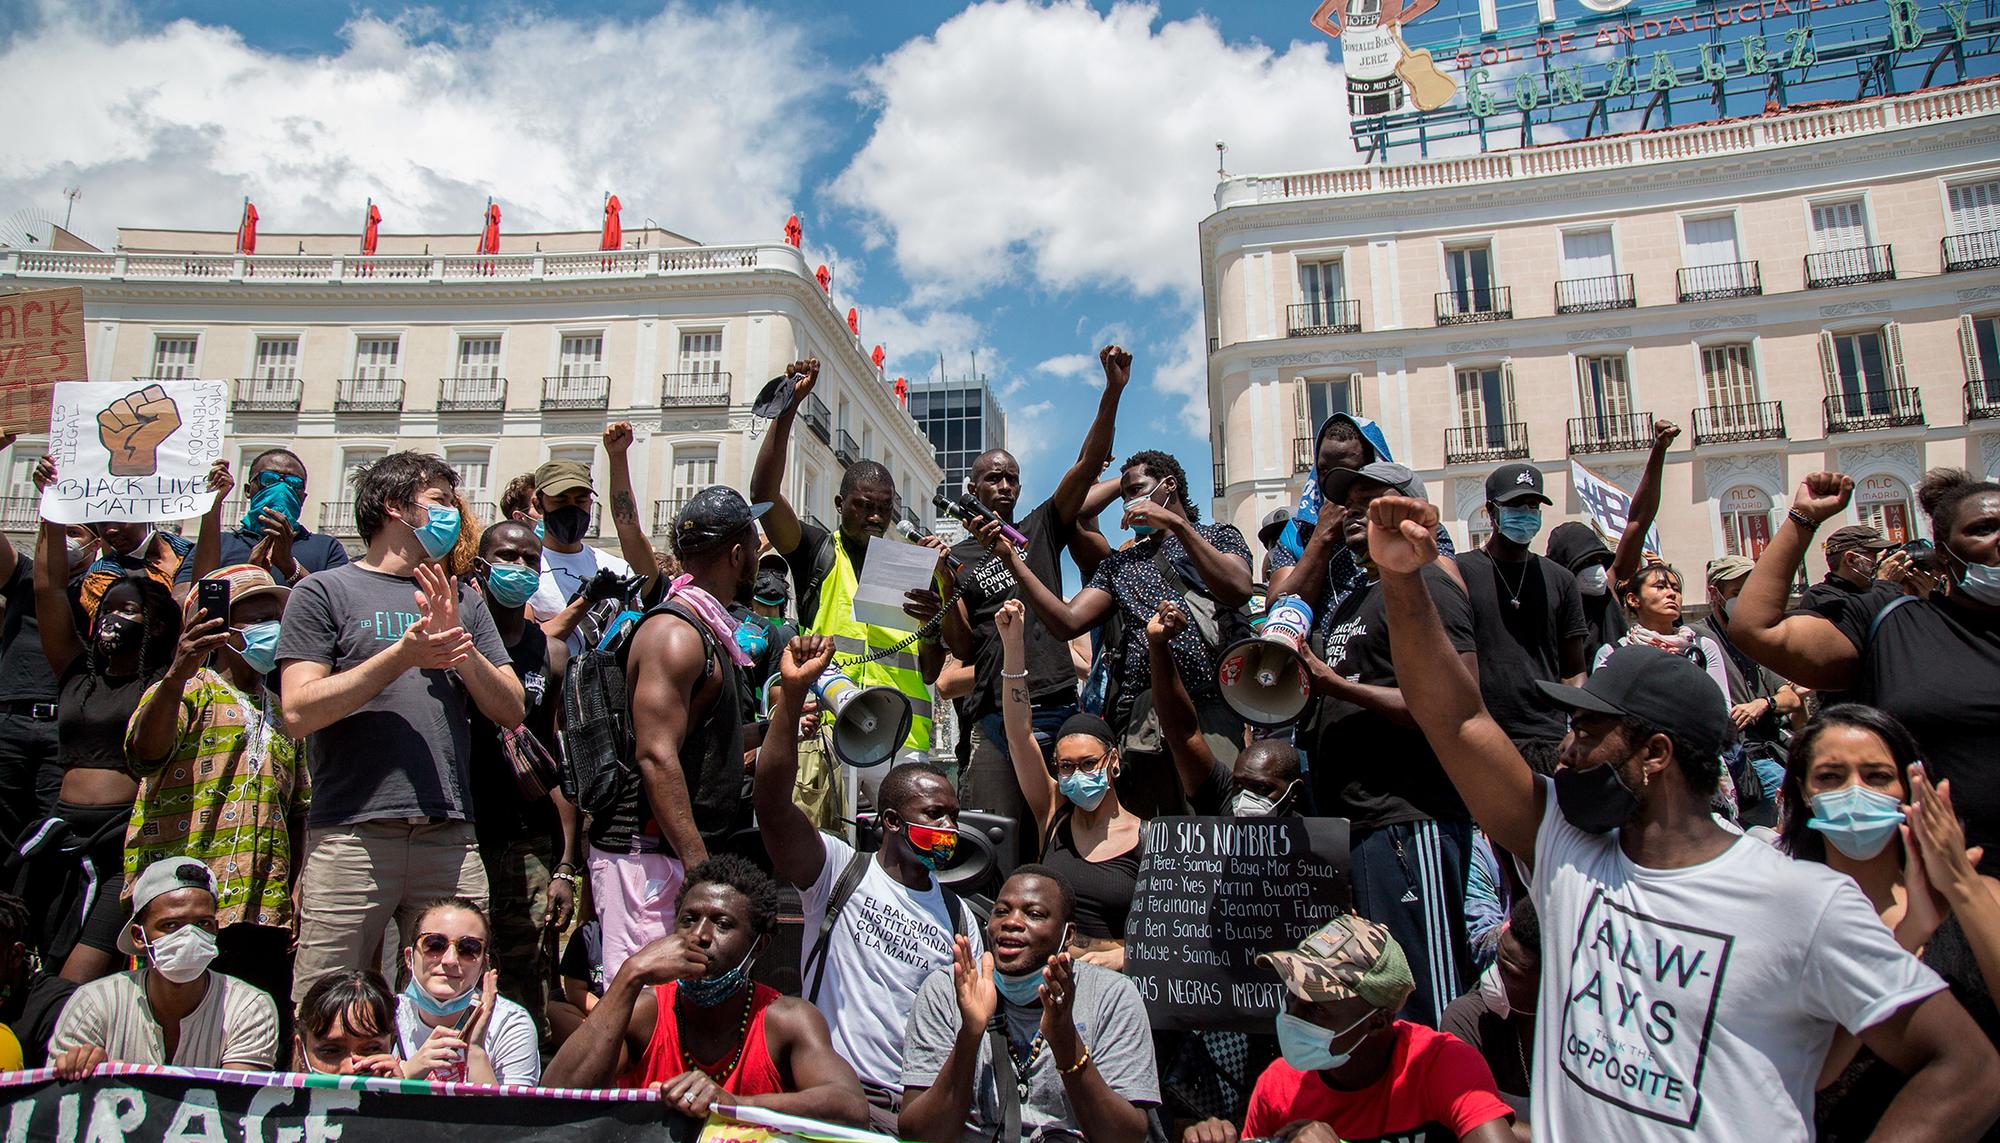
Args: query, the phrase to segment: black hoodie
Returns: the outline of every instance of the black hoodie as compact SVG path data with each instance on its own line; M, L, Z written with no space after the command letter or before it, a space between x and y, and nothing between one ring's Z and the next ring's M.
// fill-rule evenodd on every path
M1562 565L1573 573L1578 573L1595 563L1610 566L1615 555L1588 524L1568 522L1551 529L1545 551L1548 558ZM1614 585L1601 595L1582 594L1582 602L1591 634L1585 660L1592 663L1600 646L1619 641L1630 627L1616 598L1616 589Z

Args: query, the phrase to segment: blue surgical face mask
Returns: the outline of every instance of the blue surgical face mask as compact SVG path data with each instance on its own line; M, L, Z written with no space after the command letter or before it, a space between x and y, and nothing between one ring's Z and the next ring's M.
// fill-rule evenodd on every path
M1371 1012L1346 1028L1335 1032L1286 1012L1280 1012L1276 1022L1276 1033L1283 1058L1288 1065L1301 1072L1313 1072L1340 1068L1351 1058L1354 1048L1342 1053L1335 1053L1330 1050L1331 1043L1353 1031L1373 1016Z
M1957 586L1972 600L1992 606L2000 606L2000 566L1981 564L1967 564L1963 573L1957 582Z
M429 505L425 524L411 528L430 559L440 560L456 546L460 526L460 515L456 506L442 505Z
M1538 506L1518 507L1498 506L1495 523L1497 530L1511 541L1524 545L1533 540L1542 528L1542 509Z
M276 666L275 650L279 639L281 625L279 621L270 621L246 626L239 631L243 644L239 654L252 669L259 674L269 674Z
M1075 771L1059 779L1059 791L1079 809L1086 811L1094 810L1103 800L1110 788L1111 780L1109 765L1104 764L1089 772Z
M996 968L993 974L997 991L1007 1002L1020 1006L1029 1006L1039 1002L1039 988L1043 980L1043 972L1040 968L1020 975L1001 972Z
M405 987L402 996L409 1001L421 1012L434 1018L445 1019L461 1014L475 1002L478 990L477 986L479 977L469 976L471 984L464 993L450 1000L438 1001L413 978Z
M268 508L280 512L295 526L298 522L303 500L302 482L294 483L298 478L274 474L269 474L261 478L266 481L249 499L242 527L243 531L260 532L264 529L260 514Z
M1156 482L1154 489L1145 495L1131 498L1123 502L1124 511L1129 512L1132 508L1149 503L1158 503L1158 496L1167 486L1165 481ZM1144 537L1152 534L1155 530L1153 526L1148 524L1132 524L1130 530L1138 537Z
M1851 785L1815 795L1808 800L1813 813L1807 824L1844 855L1855 860L1868 860L1878 855L1897 834L1897 827L1905 820L1899 804L1894 797L1861 785Z
M545 525L542 519L536 519L533 523L533 533L539 542L545 538Z
M518 564L501 563L490 565L486 578L487 589L494 601L506 607L519 607L525 605L539 587L540 577L538 571Z
M752 949L738 965L725 973L679 981L679 992L699 1007L712 1007L730 998L749 982L749 972L754 959L754 944Z

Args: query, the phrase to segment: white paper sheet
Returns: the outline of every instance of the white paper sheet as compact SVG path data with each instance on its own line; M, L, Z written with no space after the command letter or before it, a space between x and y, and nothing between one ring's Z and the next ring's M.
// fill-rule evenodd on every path
M906 593L915 590L924 590L932 586L939 555L934 549L915 544L871 537L853 601L853 615L858 622L904 631L914 630L917 624L903 609Z
M796 1138L831 1141L838 1143L897 1143L893 1137L757 1107L718 1103L714 1107L715 1113L737 1121L763 1127Z

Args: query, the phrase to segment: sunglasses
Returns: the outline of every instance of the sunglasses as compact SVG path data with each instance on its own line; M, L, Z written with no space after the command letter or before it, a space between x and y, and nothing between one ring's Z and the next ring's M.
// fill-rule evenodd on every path
M421 952L428 956L440 957L455 944L460 960L476 960L483 956L486 943L483 939L464 935L454 940L440 933L424 933L419 935L416 945Z

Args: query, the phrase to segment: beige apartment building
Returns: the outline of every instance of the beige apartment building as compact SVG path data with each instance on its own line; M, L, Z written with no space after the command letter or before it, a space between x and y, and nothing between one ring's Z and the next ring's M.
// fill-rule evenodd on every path
M864 456L887 465L916 517L927 520L940 471L932 449L796 249L779 241L717 247L652 228L625 232L625 249L600 252L598 232L507 234L498 255L475 255L476 235L382 235L376 256L361 257L356 234L262 234L255 257L234 255L234 233L123 229L112 252L0 247L0 291L79 285L85 292L86 348L91 379L227 378L233 398L227 453L239 467L268 446L293 448L312 473L304 523L359 546L344 474L397 448L434 451L452 463L482 519L490 521L507 481L555 456L592 464L601 496L596 535L611 541L601 434L607 423L629 419L637 431L630 464L643 520L662 549L677 508L695 491L718 482L746 489L764 425L749 414L759 389L791 360L817 355L824 369L791 442L786 493L800 512L829 523L843 467ZM26 437L0 458L9 481L0 526L18 534L35 526L31 471L43 444ZM240 496L226 518L241 519Z
M1585 517L1570 483L1573 461L1630 492L1660 416L1683 428L1669 456L1660 521L1666 558L1694 575L1715 554L1760 551L1805 473L1825 467L1850 473L1859 485L1852 515L1902 539L1928 535L1911 493L1924 470L1946 464L2000 476L2000 80L1987 80L1900 96L1769 113L1758 117L1404 164L1226 178L1200 231L1218 517L1252 535L1266 511L1297 502L1317 424L1334 410L1355 411L1378 420L1396 457L1418 472L1460 546L1487 536L1482 481L1501 462L1526 458L1543 468L1556 505L1546 525Z

